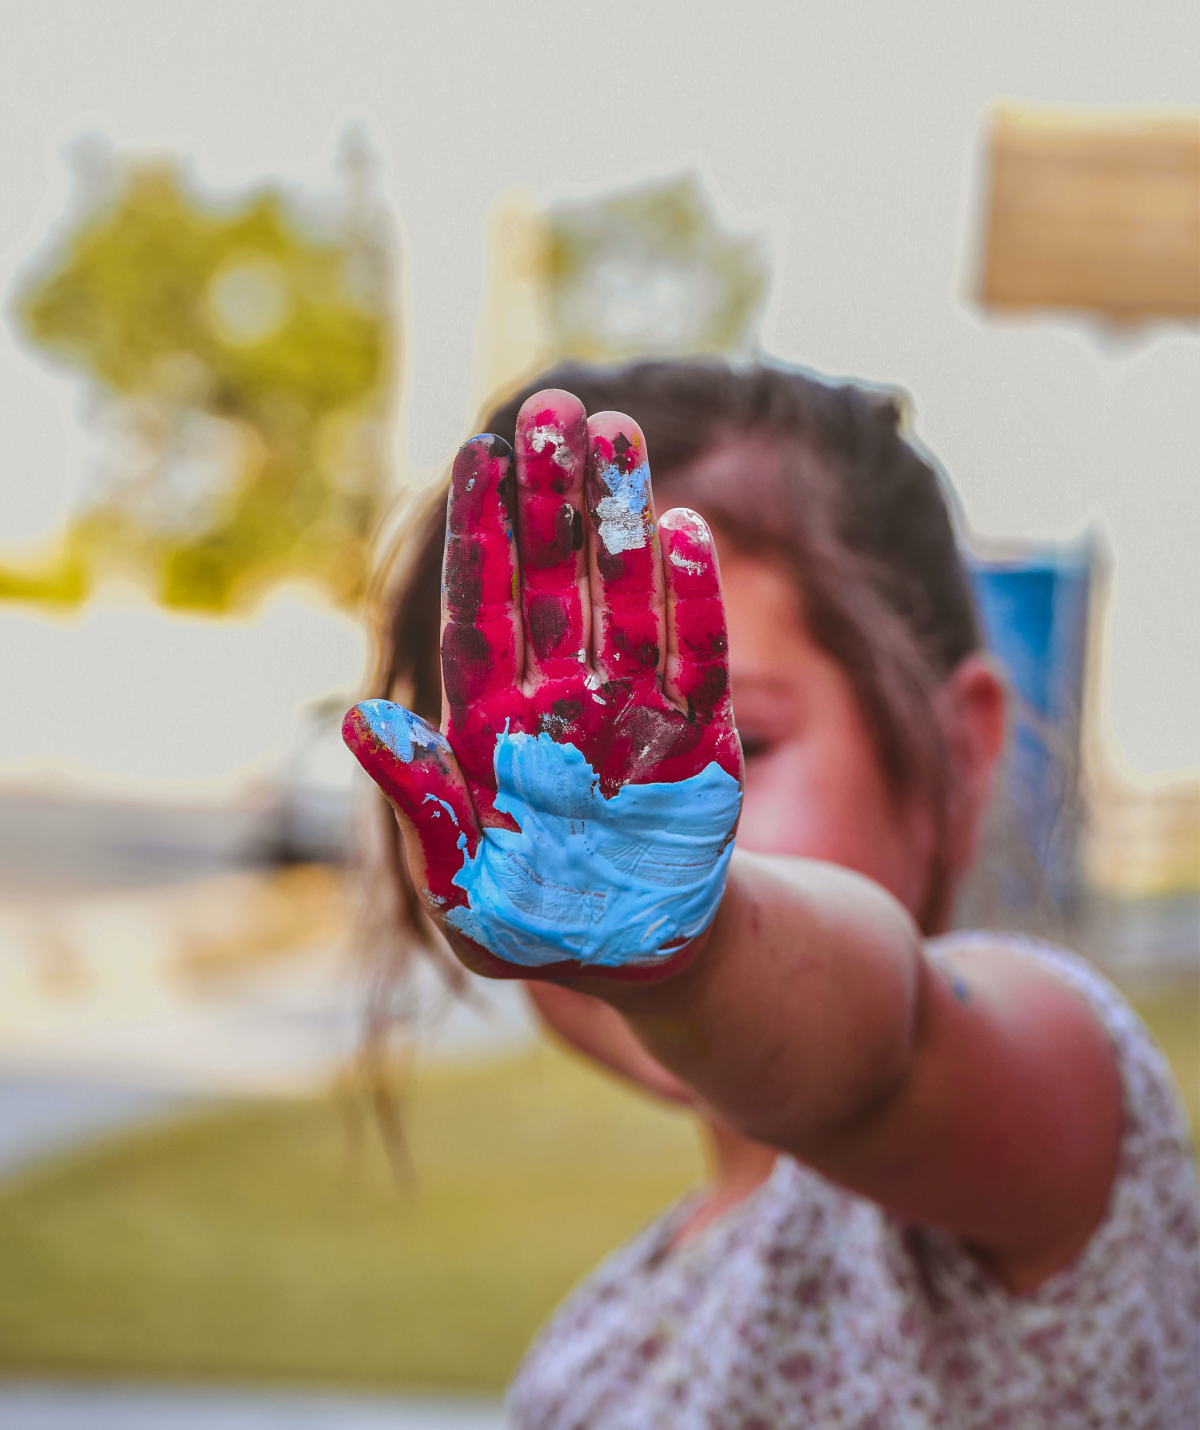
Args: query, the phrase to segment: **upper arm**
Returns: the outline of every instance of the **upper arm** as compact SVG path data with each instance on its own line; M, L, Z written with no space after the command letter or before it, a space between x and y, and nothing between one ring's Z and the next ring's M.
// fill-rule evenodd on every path
M1003 946L979 946L944 954L942 970L923 959L912 1055L908 1072L885 1103L826 1147L816 1149L806 1159L834 1178L914 1220L960 1233L995 1274L1015 1291L1037 1285L1081 1250L1104 1215L1117 1165L1122 1127L1121 1087L1114 1052L1098 1020L1080 996L1044 967Z

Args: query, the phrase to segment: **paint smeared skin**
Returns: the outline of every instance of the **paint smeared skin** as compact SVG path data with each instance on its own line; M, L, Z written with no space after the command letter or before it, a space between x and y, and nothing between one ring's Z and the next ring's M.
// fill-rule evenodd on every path
M607 680L624 679L648 688L656 684L663 657L663 580L658 538L654 522L649 469L644 438L636 423L616 412L593 415L588 424L590 439L586 482L587 506L593 532L590 555L593 616L593 657L596 670Z
M343 739L392 804L416 829L425 859L425 884L430 901L441 913L467 903L466 893L451 882L467 857L473 857L479 845L480 834L472 803L460 776L448 740L431 725L392 702L376 700L359 703L346 714L342 728Z
M733 722L728 673L728 643L725 629L724 610L711 534L700 516L686 508L677 508L665 514L659 525L666 581L668 646L665 680L666 689L675 700L686 704L689 715L706 724L718 721Z
M492 749L507 720L512 729L522 729L523 705L516 687L524 669L524 639L517 598L519 583L515 536L516 486L509 445L501 438L486 434L467 441L456 456L451 475L443 572L441 653L447 734L483 822L510 823L493 809L494 780Z
M601 795L594 772L577 748L544 735L503 734L496 748L497 805L515 818L516 831L490 830L454 881L469 892L468 902L445 915L450 926L516 964L533 969L561 961L565 951L590 967L619 967L664 959L707 927L723 893L741 797L738 782L713 762L688 781L625 785L610 799Z
M525 673L529 680L574 678L586 659L590 622L583 500L583 483L587 454L587 422L582 404L569 393L551 389L535 396L521 408L516 425L517 493L523 618L529 638Z
M511 817L495 808L494 750L502 732L541 734L579 749L598 776L600 792L609 799L626 785L680 782L715 764L740 781L741 756L729 701L725 630L715 552L706 528L692 512L669 512L663 519L661 557L643 436L635 424L621 414L600 414L585 425L582 406L567 393L547 392L530 399L517 420L515 485L506 444L496 437L472 438L455 462L451 487L443 599L444 727L481 826L513 829ZM417 829L432 877L429 890L444 898L466 857L457 843L425 843L436 830L431 800ZM471 966L492 976L529 977L528 969L515 968L448 928L452 941ZM687 961L686 945L671 957L668 944L650 967L635 962L606 975L635 980L664 976ZM567 978L583 970L577 961L566 959L540 968L538 977Z

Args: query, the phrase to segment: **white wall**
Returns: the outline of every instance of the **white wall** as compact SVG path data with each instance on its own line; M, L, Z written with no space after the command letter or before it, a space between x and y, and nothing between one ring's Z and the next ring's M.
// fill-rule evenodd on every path
M819 368L903 383L916 397L920 430L954 474L974 528L989 535L1070 534L1099 522L1117 558L1111 653L1111 720L1120 751L1143 774L1198 763L1200 560L1200 346L1193 337L1165 338L1120 363L1101 358L1071 330L1045 323L983 325L956 296L977 116L994 97L1094 104L1197 103L1200 9L1193 0L966 3L591 4L267 3L41 3L8 11L0 63L0 253L27 248L46 198L48 166L63 133L88 112L102 114L129 143L172 137L197 146L214 171L234 174L308 161L350 108L369 112L387 148L409 245L413 358L408 449L417 468L439 464L466 428L487 206L501 189L591 183L701 155L734 211L779 213L788 238L774 331L775 349ZM73 421L52 381L9 348L0 365L5 440L0 478L0 542L53 522L62 500Z

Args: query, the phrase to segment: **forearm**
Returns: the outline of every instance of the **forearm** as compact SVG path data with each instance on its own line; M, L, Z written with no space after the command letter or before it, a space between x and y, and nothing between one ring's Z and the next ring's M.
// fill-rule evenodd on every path
M581 978L574 986L603 998L622 1013L650 1053L744 1135L805 1157L840 1139L892 1093L905 1076L912 1057L921 955L918 931L898 904L869 880L830 865L738 853L732 862L726 893L717 916L690 964L676 976L645 986Z
M688 1088L659 1064L642 1044L628 1022L616 1009L598 1000L557 984L546 982L530 982L525 985L527 994L544 1024L556 1035L578 1051L593 1059L620 1077L659 1097L678 1104L691 1105L695 1100Z

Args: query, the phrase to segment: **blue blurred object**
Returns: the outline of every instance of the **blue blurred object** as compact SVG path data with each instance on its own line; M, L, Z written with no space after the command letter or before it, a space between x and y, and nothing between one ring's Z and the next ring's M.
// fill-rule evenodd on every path
M1074 546L1034 549L1017 559L993 560L968 555L967 565L988 647L1007 672L1013 696L1011 743L1004 773L1004 794L1018 830L1037 862L1039 880L1015 864L1003 873L1005 904L1016 910L1032 909L1043 901L1055 915L1069 912L1078 894L1079 874L1081 718L1090 596L1097 549L1087 540Z

